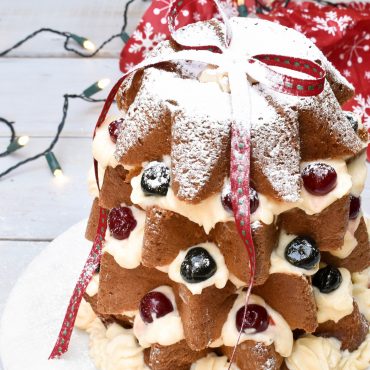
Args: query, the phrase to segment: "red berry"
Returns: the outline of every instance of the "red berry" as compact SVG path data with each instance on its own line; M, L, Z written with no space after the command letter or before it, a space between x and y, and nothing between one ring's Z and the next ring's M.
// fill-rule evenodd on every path
M337 181L337 174L334 168L328 164L322 163L314 163L306 166L302 172L302 177L304 186L307 191L312 194L318 196L326 195L335 188Z
M249 193L250 199L250 213L252 214L256 211L259 206L259 199L257 191L252 187L250 187L250 195ZM229 190L229 191L222 194L221 201L224 208L228 211L232 212L232 197L231 190Z
M127 239L129 236L132 230L136 227L137 223L130 208L126 207L116 207L118 208L113 208L110 212L108 216L108 223L110 232L113 237L119 240Z
M162 317L166 315L174 310L173 306L170 300L162 293L157 291L153 291L146 294L141 300L139 309L142 320L146 323L153 323L153 318L158 318Z
M352 195L350 195L350 204L349 219L351 219L352 220L357 218L360 212L361 204L361 199L360 197L356 197Z
M266 309L262 306L255 304L251 304L247 306L247 311L245 316L245 320L243 320L244 316L245 307L244 306L239 309L236 315L236 327L239 332L243 327L243 332L247 329L255 329L255 332L263 332L268 328L269 324L269 316Z
M232 212L232 196L231 191L222 195L221 200L223 206L227 211Z
M125 119L121 118L120 119L113 121L109 124L108 129L110 136L111 139L113 143L116 143L118 136L120 126L124 120Z

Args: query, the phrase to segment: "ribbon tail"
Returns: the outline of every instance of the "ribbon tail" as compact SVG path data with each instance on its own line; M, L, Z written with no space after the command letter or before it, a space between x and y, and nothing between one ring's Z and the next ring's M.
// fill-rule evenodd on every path
M100 208L100 212L97 233L91 251L77 282L68 306L56 343L48 359L53 359L61 357L61 355L68 351L69 344L72 334L79 307L85 291L92 278L93 274L99 265L101 259L103 243L107 226L107 210Z
M240 66L235 66L229 73L229 79L231 94L233 119L233 123L231 131L231 155L230 176L232 196L232 202L236 226L240 236L247 250L250 276L249 286L246 293L245 305L243 321L246 319L247 308L249 299L253 285L255 275L256 259L250 224L250 200L249 195L250 175L251 135L251 110L253 107L251 103L251 86L248 81L244 69ZM234 360L243 329L241 329L230 360L229 370ZM248 97L248 102L245 101L245 97Z

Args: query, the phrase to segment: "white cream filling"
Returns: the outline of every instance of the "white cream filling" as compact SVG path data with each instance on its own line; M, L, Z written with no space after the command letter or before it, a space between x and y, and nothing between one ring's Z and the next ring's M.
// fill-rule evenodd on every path
M352 185L351 192L354 196L359 197L364 189L367 175L366 155L366 151L365 151L357 158L353 160L347 165L348 169L348 173L350 174L352 181Z
M140 265L142 257L142 252L144 232L146 213L143 211L133 206L129 206L137 223L136 227L131 232L127 239L119 240L114 238L110 233L109 228L107 229L103 251L112 255L117 263L123 268L129 269L133 269Z
M238 289L244 286L246 286L246 283L237 278L234 274L230 273L229 275L229 279L236 287Z
M141 187L141 179L143 171L137 176L132 178L131 183L132 187L131 200L134 204L140 205L144 209L145 209L151 206L155 206L178 213L204 228L207 235L217 222L222 222L233 221L234 219L233 215L224 209L221 202L221 197L220 193L214 194L197 204L192 204L179 200L175 195L170 186L166 196L149 196L145 195Z
M344 242L342 246L340 248L329 251L330 253L331 254L339 258L343 259L349 256L353 251L356 247L358 243L357 240L354 235L360 223L362 216L362 212L357 218L353 220L349 220L348 226L344 238Z
M274 344L275 349L282 357L288 357L291 353L293 345L293 335L289 326L281 315L270 307L266 303L261 297L252 294L249 299L248 304L257 304L264 307L267 311L273 322L269 324L268 328L262 332L256 333L254 329L250 329L243 332L240 338L240 344L247 340L251 340L256 342L260 342L269 345ZM236 315L239 309L245 306L246 292L241 292L235 302L229 313L226 321L223 326L221 335L224 345L229 346L233 346L236 344L239 334L236 325Z
M116 145L113 142L110 137L108 129L109 124L114 120L121 118L119 117L108 117L100 127L96 129L96 134L93 141L92 148L93 156L104 169L109 166L114 168L118 165L118 161L115 159L114 154Z
M90 355L97 368L104 370L150 370L145 365L144 361L143 348L139 346L135 337L132 329L126 329L116 323L110 324L107 329L98 317L89 327L87 331L90 335L89 348L90 346Z
M229 370L227 369L234 370L239 370L239 368L233 363L230 368L230 363L227 357L225 356L218 356L214 353L210 353L205 357L200 359L194 363L192 365L190 369L191 370Z
M365 370L369 369L370 359L370 335L369 333L364 341L357 350L352 352L340 350L341 345L340 341L335 338L316 337L312 335L307 335L298 339L294 344L293 351L290 357L285 360L287 366L289 370Z
M95 273L92 278L86 289L86 293L91 297L92 297L98 293L99 283L99 274L97 273Z
M286 260L285 255L285 250L288 245L291 241L298 236L293 234L287 234L283 229L280 234L277 248L274 250L272 252L270 260L271 264L269 272L270 274L277 273L282 273L293 274L302 276L303 275L307 275L309 276L315 274L319 268L319 263L313 268L309 270L304 269L293 265Z
M353 273L352 276L353 289L352 290L353 296L358 306L361 313L364 314L368 321L370 322L370 267L369 267L361 272Z
M301 198L302 198L301 202L298 207L304 210L308 215L319 213L326 208L335 201L341 198L345 195L348 194L352 186L351 177L348 172L346 162L343 160L318 160L314 162L301 162L301 171L309 164L318 162L327 164L333 167L337 174L337 184L335 188L327 194L323 196L315 196L311 194L302 186Z
M344 268L338 268L342 276L342 281L339 287L335 290L329 293L321 293L319 289L313 286L314 295L317 307L317 317L319 324L330 320L337 322L344 317L352 313L353 309L352 284L350 272Z
M83 298L79 307L75 323L75 326L79 329L83 330L87 330L91 325L97 317L90 304L84 299Z
M153 323L145 323L139 314L135 317L133 329L135 335L138 339L141 346L147 349L151 344L158 343L164 346L172 345L184 339L183 325L177 308L174 294L171 288L167 286L162 286L153 290L165 294L167 298L169 298L175 310L162 317L158 318L153 317Z
M337 370L341 355L340 352L340 342L334 338L315 337L310 334L295 341L292 353L285 361L289 370Z
M184 284L193 294L201 294L203 289L210 286L215 285L219 289L224 288L229 278L229 272L226 266L224 258L218 247L213 243L208 242L206 243L202 243L185 250L180 251L178 255L174 260L168 267L168 274L171 280L180 283ZM182 262L183 262L188 251L197 246L206 249L216 262L217 268L215 274L206 280L198 283L189 283L185 281L181 275L180 270Z

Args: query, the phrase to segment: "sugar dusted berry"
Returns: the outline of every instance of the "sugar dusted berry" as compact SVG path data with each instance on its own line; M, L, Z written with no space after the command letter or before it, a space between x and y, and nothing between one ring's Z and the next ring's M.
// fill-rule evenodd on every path
M245 315L245 319L243 321L245 310L245 306L241 307L238 311L236 315L236 327L238 331L242 330L244 331L248 329L254 329L256 333L265 331L269 325L269 316L266 309L262 306L255 304L249 304Z
M352 195L350 195L350 204L349 219L351 219L352 220L357 218L360 212L361 206L361 199L360 197L356 197Z
M297 267L309 270L316 266L320 260L320 253L315 241L311 238L307 237L295 237L287 246L285 250L285 257L289 263Z
M139 309L140 315L143 321L148 324L153 322L153 319L160 318L175 310L174 309L172 303L168 297L164 294L160 292L156 291L152 291L148 293L141 299Z
M339 269L333 266L328 265L329 266L319 269L317 273L313 277L312 281L313 285L317 287L322 293L329 293L337 289L341 284L342 280L342 276Z
M170 183L170 170L164 163L155 161L148 164L142 175L141 181L141 185L143 192L147 195L153 195L166 196L167 194Z
M113 121L109 124L108 129L110 136L111 139L113 143L116 143L117 139L118 139L119 129L121 125L124 120L125 119L121 118Z
M131 209L127 207L117 207L112 209L109 213L108 218L108 223L110 232L112 236L116 239L120 240L127 239L130 235L131 231L136 227L137 223L134 217Z
M317 162L308 165L303 169L302 174L303 183L306 190L310 193L317 196L321 196L327 194L334 189L337 183L337 173L333 167L325 163L321 163Z
M216 273L217 269L217 265L215 261L208 251L204 248L200 247L194 247L188 251L186 255L184 260L181 265L180 270L181 275L186 282L191 283L196 283L204 281L210 278Z

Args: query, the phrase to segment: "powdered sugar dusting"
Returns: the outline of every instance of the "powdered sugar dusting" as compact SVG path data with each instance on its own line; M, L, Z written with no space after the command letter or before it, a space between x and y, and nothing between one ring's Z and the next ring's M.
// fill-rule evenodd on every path
M173 185L175 192L180 199L191 201L199 201L209 194L207 189L215 173L225 171L222 167L222 158L227 156L231 119L230 95L221 91L216 82L201 83L195 79L196 74L205 67L202 63L175 61L177 72L170 72L153 68L145 69L143 83L134 102L129 108L124 129L119 136L115 155L125 163L125 155L130 149L141 145L144 138L155 130L160 130L166 113L171 116L171 148ZM357 152L359 145L359 140L344 117L328 83L322 96L310 98L298 98L272 91L264 92L255 87L252 91L251 121L252 161L266 179L275 196L285 201L294 202L298 200L300 195L300 183L299 164L300 160L298 114L299 109L319 110L331 125L328 132L339 142ZM230 51L233 55L242 59L255 54L271 53L287 55L319 61L329 70L333 80L347 83L330 64L312 42L296 31L267 21L242 18L232 18L231 22L233 35ZM200 34L213 43L211 29L218 29L222 39L222 26L215 20L211 22L201 22L176 31L182 38L191 37L195 38ZM157 56L175 52L178 48L171 40L160 44L152 53Z

